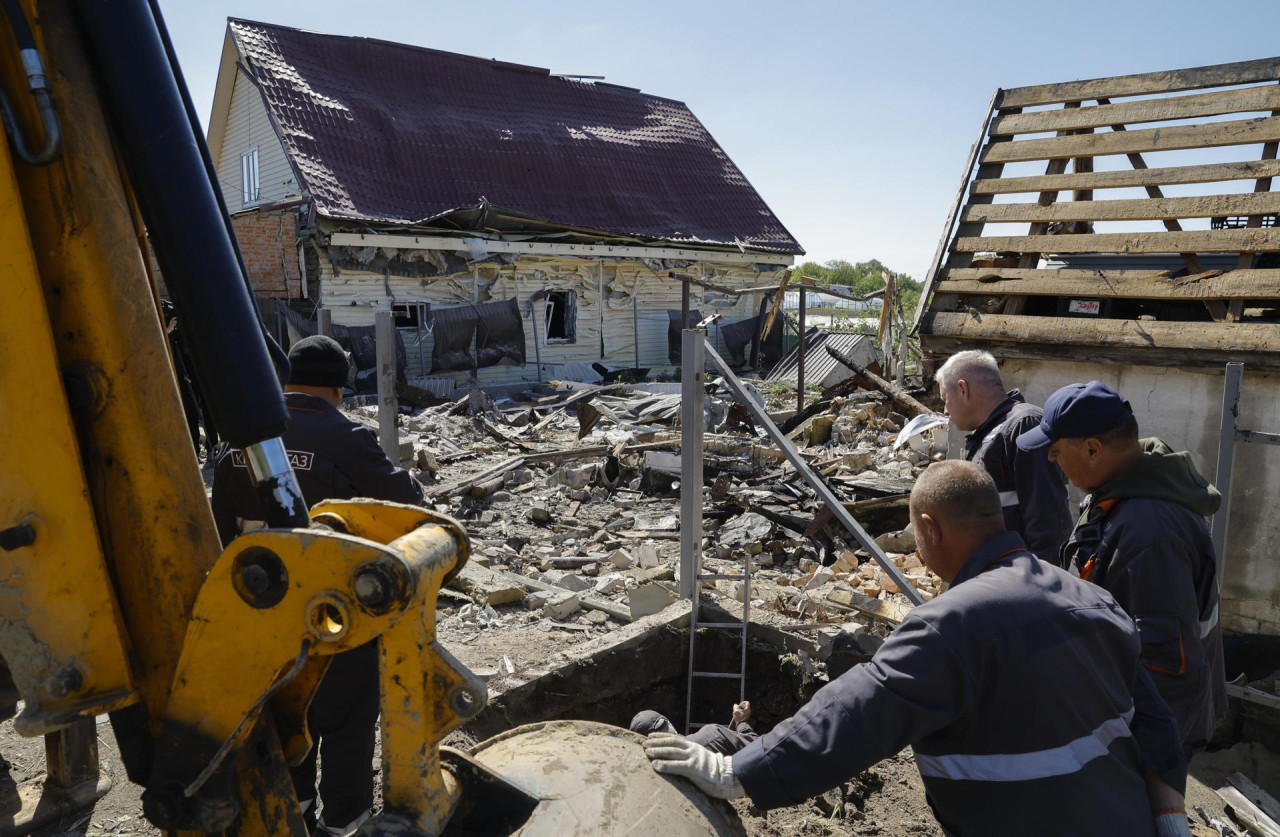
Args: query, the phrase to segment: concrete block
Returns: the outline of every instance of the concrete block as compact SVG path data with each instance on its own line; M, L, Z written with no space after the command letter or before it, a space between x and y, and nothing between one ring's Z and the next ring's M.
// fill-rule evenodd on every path
M543 615L553 619L562 620L577 610L580 606L580 601L578 595L574 593L563 593L549 599L542 608Z
M814 571L812 575L804 586L804 590L812 590L822 586L834 580L835 573L831 568L821 567Z
M677 601L678 597L668 589L658 584L647 584L628 591L628 603L633 621L659 612Z
M656 544L649 542L644 542L637 548L637 558L638 566L643 569L655 568L661 564L661 559Z
M539 580L572 592L580 592L590 589L592 585L589 581L576 573L564 570L550 570L542 575Z
M615 567L619 569L628 569L635 565L635 559L627 550L621 549L615 549L608 557L608 561Z

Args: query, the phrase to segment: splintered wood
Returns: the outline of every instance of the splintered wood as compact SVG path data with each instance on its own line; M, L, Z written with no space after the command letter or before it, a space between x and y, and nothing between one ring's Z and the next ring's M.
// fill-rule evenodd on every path
M1163 365L1215 366L1232 347L1247 352L1251 369L1280 369L1280 339L1274 327L1280 306L1280 195L1272 190L1272 178L1280 174L1280 58L996 91L927 277L917 324L925 350L936 355L997 343L1005 357L1060 358L1068 345L1085 357ZM1201 149L1221 148L1235 160L1205 164ZM1221 184L1182 191L1170 196L1163 188L1188 184ZM1150 168L1145 155L1156 152L1162 165ZM1146 197L1136 197L1123 189L1145 190Z

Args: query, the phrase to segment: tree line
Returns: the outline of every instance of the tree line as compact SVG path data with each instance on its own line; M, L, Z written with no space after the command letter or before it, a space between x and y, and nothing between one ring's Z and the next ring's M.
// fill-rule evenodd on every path
M913 316L923 285L906 274L890 270L877 259L853 263L843 259L834 259L822 264L806 262L793 269L793 278L810 277L823 287L835 285L849 287L855 295L864 295L884 287L886 274L894 278L902 296L903 309L908 319Z

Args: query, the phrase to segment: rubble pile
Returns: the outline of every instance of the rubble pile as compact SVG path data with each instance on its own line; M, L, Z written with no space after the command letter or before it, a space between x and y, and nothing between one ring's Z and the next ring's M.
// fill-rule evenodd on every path
M472 602L442 617L440 629L472 635L509 628L587 636L662 610L674 603L679 561L680 512L679 395L620 385L552 384L535 386L517 397L494 400L477 389L452 402L401 414L401 462L416 469L434 509L460 519L471 533L473 554L468 565L451 584ZM910 605L891 579L815 498L770 439L733 411L728 391L709 385L704 446L703 572L723 577L703 589L713 598L809 625L845 625L855 620L899 621ZM944 584L920 562L905 502L917 473L944 453L945 428L903 435L908 419L891 398L879 392L845 392L795 416L776 409L777 422L926 601L941 592ZM376 406L351 410L357 420L376 423Z

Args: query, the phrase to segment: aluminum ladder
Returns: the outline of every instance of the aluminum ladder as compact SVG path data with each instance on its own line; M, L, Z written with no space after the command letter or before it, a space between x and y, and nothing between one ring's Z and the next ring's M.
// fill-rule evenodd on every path
M702 680L737 680L739 685L738 703L746 699L746 675L750 596L750 580L752 557L749 553L745 556L742 574L703 574L700 550L695 560L694 587L690 617L690 630L686 708L686 735L712 722L701 723L692 720L693 703L697 684ZM739 631L741 636L741 652L739 669L735 672L717 672L698 670L695 666L698 628L713 630L730 630ZM714 582L720 580L742 581L742 616L740 621L714 622L701 622L701 595L703 582Z

